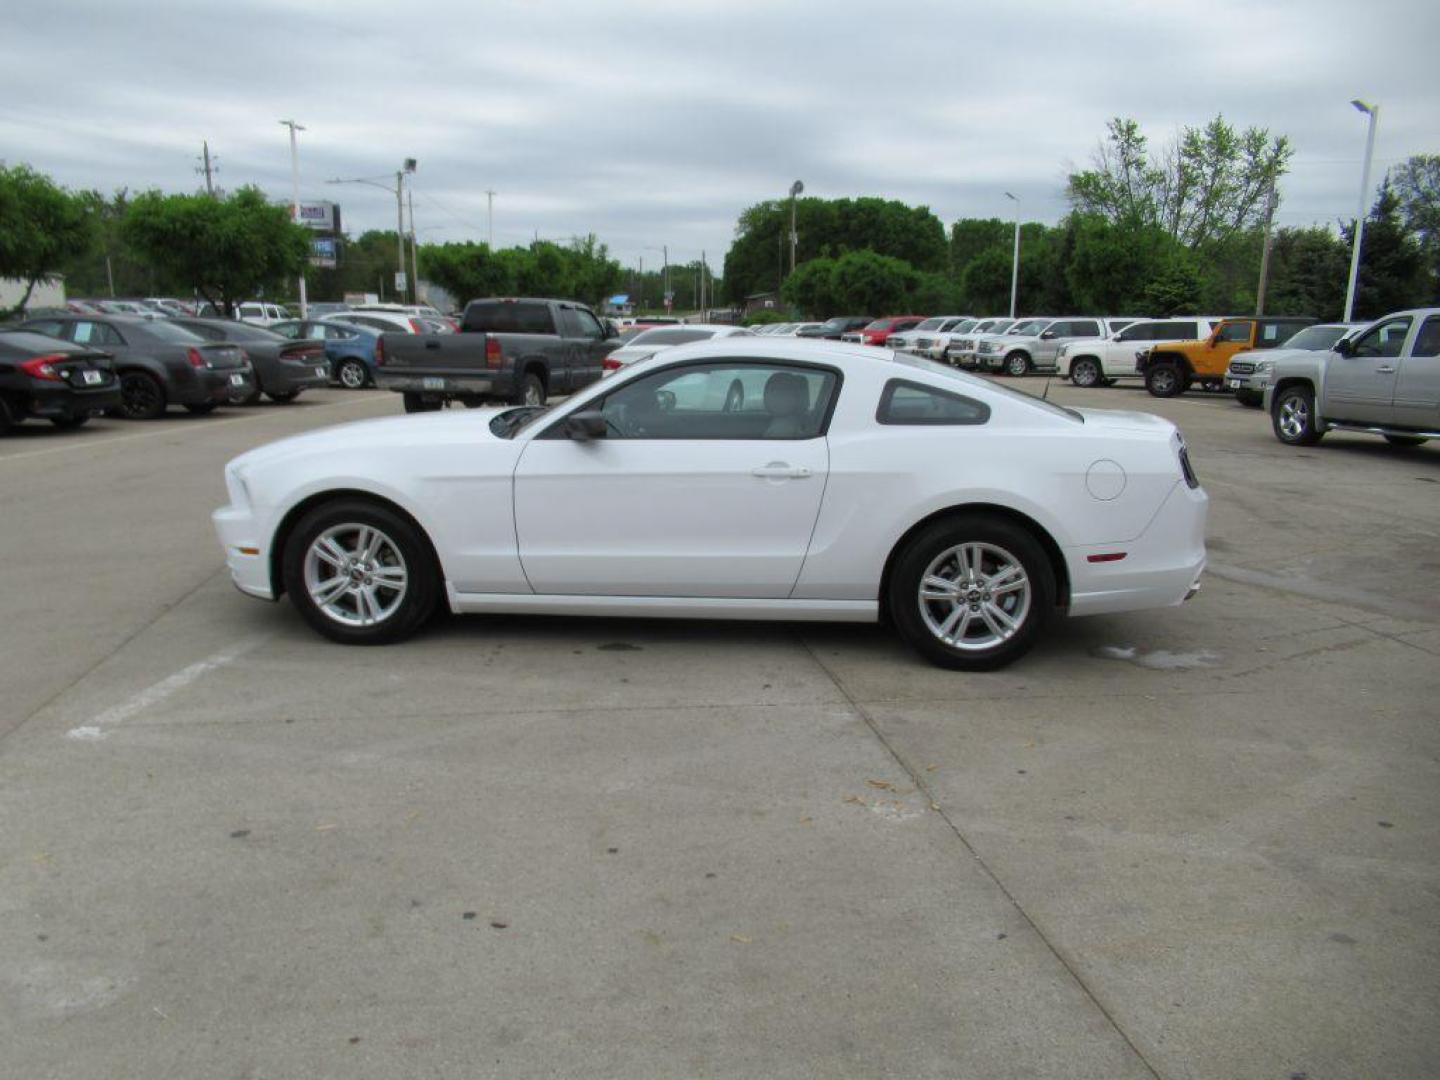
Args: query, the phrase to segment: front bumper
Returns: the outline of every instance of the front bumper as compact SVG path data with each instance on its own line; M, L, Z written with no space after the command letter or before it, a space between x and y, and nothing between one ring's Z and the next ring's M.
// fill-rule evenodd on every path
M1133 541L1067 549L1065 553L1072 584L1070 615L1088 615L1140 610L1178 605L1194 595L1206 563L1204 538L1209 500L1202 487L1190 488L1180 479L1144 532ZM1090 555L1109 555L1121 550L1126 554L1123 560L1090 563Z
M246 508L228 505L212 513L212 520L225 555L233 582L240 591L253 597L269 600L277 599L270 578L267 546L259 541L257 525L253 516Z

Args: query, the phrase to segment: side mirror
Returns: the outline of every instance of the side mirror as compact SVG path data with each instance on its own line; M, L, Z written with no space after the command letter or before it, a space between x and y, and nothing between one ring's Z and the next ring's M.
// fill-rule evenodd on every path
M620 337L620 330L612 323L606 322L604 330L604 340L610 340Z
M1047 330L1040 335L1041 340L1052 340L1056 338L1056 332L1049 330Z
M582 410L567 417L565 424L566 433L573 441L587 441L606 437L608 429L603 413L598 410Z
M1332 350L1343 357L1349 357L1354 355L1354 342L1350 339L1341 339L1336 342Z

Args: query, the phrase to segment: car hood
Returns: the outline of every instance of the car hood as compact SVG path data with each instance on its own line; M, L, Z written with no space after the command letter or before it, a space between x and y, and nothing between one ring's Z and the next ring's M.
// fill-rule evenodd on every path
M1293 348L1287 349L1249 350L1234 354L1231 358L1232 363L1237 360L1256 362L1263 360L1277 361L1323 355L1327 350L1312 350Z
M270 466L289 459L358 450L372 451L378 448L453 444L458 441L472 442L496 439L489 427L490 419L514 406L503 406L388 417L341 424L281 439L252 450L233 459L227 467L239 470Z
M625 363L633 363L647 358L667 347L662 345L652 346L647 345L636 347L625 346L616 349L608 354L608 358Z

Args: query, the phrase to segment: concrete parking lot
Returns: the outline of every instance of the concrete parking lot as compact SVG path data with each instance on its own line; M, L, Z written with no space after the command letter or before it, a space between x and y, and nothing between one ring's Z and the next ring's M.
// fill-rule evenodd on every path
M1407 451L1348 434L1298 452L1277 443L1261 413L1202 393L1162 402L1134 389L1083 391L1056 382L1052 401L1157 411L1181 424L1211 501L1211 571L1199 596L1181 609L1063 623L1034 654L998 674L960 674L927 667L881 627L497 618L450 618L402 647L351 650L321 641L288 606L248 601L231 588L209 524L227 458L265 441L316 426L401 411L395 395L328 391L280 405L132 425L103 420L73 434L29 424L0 447L0 1074L19 1078L776 1077L1398 1078L1435 1076L1440 1051L1440 444Z

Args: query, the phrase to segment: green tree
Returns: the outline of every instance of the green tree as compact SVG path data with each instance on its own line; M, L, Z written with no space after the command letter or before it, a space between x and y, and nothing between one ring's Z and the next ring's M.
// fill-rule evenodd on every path
M1280 229L1275 233L1272 243L1265 309L1270 313L1312 315L1322 320L1338 320L1342 316L1349 261L1349 249L1335 233L1322 227Z
M1380 187L1376 202L1367 218L1363 235L1354 309L1356 319L1375 319L1391 311L1424 305L1430 294L1423 254L1419 241L1401 217L1399 198L1387 179ZM1341 229L1345 247L1349 249L1353 232L1349 225Z
M0 317L9 317L24 310L37 283L62 271L67 262L77 259L91 249L97 236L96 222L99 197L91 193L72 193L52 182L50 178L23 164L11 167L0 166L0 276L24 281L25 288L18 304L8 311L0 310Z
M918 283L918 275L911 265L902 260L868 251L850 251L836 259L832 275L832 301L837 309L855 313L881 315L899 311Z
M1440 299L1440 155L1434 154L1414 155L1391 171L1390 180L1399 202L1401 217L1406 227L1415 234L1422 250L1430 278L1429 299Z
M971 308L975 314L1008 311L1011 290L1012 262L1012 252L998 248L990 248L971 260L962 271L960 287L966 302L964 306Z
M264 292L286 292L288 278L296 276L308 266L310 231L292 222L288 206L269 202L258 188L247 186L220 200L204 194L166 195L158 191L143 192L130 203L121 226L122 238L166 278L184 284L230 315L238 302Z
M1160 155L1152 154L1137 121L1121 118L1112 120L1088 170L1071 174L1066 192L1076 212L1097 215L1125 228L1158 227L1188 248L1197 249L1259 223L1264 218L1266 198L1271 186L1286 172L1294 150L1285 136L1271 137L1267 130L1253 127L1239 133L1219 115L1202 128L1186 127Z
M809 317L828 317L835 308L833 281L836 260L819 256L799 265L794 273L785 280L781 290L781 295L785 302Z

